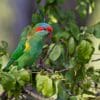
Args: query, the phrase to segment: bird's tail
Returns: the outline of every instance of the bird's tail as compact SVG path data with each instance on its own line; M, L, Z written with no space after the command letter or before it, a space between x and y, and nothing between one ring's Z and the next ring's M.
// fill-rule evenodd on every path
M10 60L4 68L3 71L9 71L9 67L12 65L15 60L14 59L10 59Z

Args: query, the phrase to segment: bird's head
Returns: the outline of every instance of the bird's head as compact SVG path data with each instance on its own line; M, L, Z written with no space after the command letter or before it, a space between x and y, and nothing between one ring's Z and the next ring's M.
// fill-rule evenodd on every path
M36 24L35 28L36 32L41 32L42 35L44 30L45 31L48 33L46 34L50 40L52 37L53 28L48 24L46 23L38 23L40 24Z

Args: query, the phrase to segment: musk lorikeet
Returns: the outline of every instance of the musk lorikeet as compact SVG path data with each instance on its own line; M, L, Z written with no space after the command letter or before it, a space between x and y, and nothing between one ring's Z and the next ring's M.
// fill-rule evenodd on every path
M6 71L8 71L10 66L15 62L17 62L18 66L18 69L20 69L26 66L32 65L38 58L42 51L43 45L44 47L45 42L44 42L46 38L50 39L52 37L52 33L53 29L49 24L45 23L39 23L38 25L37 23L33 29L31 26L26 27L22 33L20 37L20 40L18 45L14 52L13 52L9 61L6 66L3 70Z

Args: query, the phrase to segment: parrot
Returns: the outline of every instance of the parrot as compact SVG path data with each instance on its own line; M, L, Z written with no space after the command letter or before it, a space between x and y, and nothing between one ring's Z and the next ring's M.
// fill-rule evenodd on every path
M27 66L29 66L33 64L37 60L39 56L42 52L43 47L45 44L45 39L51 40L52 36L53 29L51 25L48 24L43 22L44 23L39 23L34 26L34 28L30 27L32 26L27 26L22 33L20 37L20 40L17 47L13 53L12 54L10 58L10 59L7 64L4 68L3 71L8 71L10 70L10 66L15 62L16 62L18 66L16 67L19 69L21 69Z

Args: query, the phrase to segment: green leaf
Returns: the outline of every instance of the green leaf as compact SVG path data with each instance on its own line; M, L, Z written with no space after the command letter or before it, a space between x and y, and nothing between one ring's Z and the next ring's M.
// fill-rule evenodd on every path
M39 14L33 14L32 17L32 24L34 24L34 25L43 21L43 16Z
M73 36L76 40L79 40L80 30L79 32L79 27L74 23L69 23L69 30Z
M62 52L62 46L59 44L57 44L53 49L49 56L50 60L55 61L59 58Z
M1 41L0 50L0 57L3 57L1 56L6 55L7 52L6 52L8 45L9 44L5 41Z
M72 36L69 40L68 45L68 49L69 55L72 55L74 53L76 44L75 45L75 41L73 37Z
M76 58L78 62L83 63L88 63L93 53L94 49L91 43L85 40L82 40L78 46L77 47L76 54Z
M56 40L59 41L61 39L65 39L66 41L64 42L67 42L67 39L69 39L70 35L68 32L64 31L65 32L61 32L55 35Z
M72 96L71 95L70 100L77 100L77 96Z
M44 76L39 73L39 74L36 75L36 87L39 92L41 92L42 91L45 79L45 76Z
M30 81L30 75L28 71L26 70L21 70L17 72L18 76L17 77L17 82L22 86L23 86Z
M72 57L69 62L69 67L71 68L75 67L77 63L76 62L74 57Z
M100 38L100 22L97 23L97 24L90 26L87 28L87 32L93 34L95 34L93 35L97 38Z
M68 100L68 95L66 91L66 89L63 85L61 81L58 86L58 96L57 100Z
M83 5L78 5L77 8L76 8L81 18L85 18L88 12L87 11L87 5L85 4Z
M3 47L5 50L8 46L8 43L5 41L1 41Z
M80 67L76 66L78 67L77 70L75 77L76 75L76 82L82 81L85 77L86 73L86 71L85 66Z
M66 72L65 76L66 80L72 83L74 82L74 76L75 74L73 70L69 70L71 71Z
M47 97L48 97L52 96L54 92L53 83L52 79L51 79L46 75L41 75L39 72L36 76L36 86L38 91L41 92L42 92L43 95Z
M94 73L94 68L93 67L89 67L87 70L87 75L90 76Z
M44 87L42 91L43 95L49 97L53 95L53 84L52 80L48 77L46 79L45 77Z
M6 91L9 91L15 88L16 81L15 77L11 74L4 72L2 74L1 83L3 87Z

